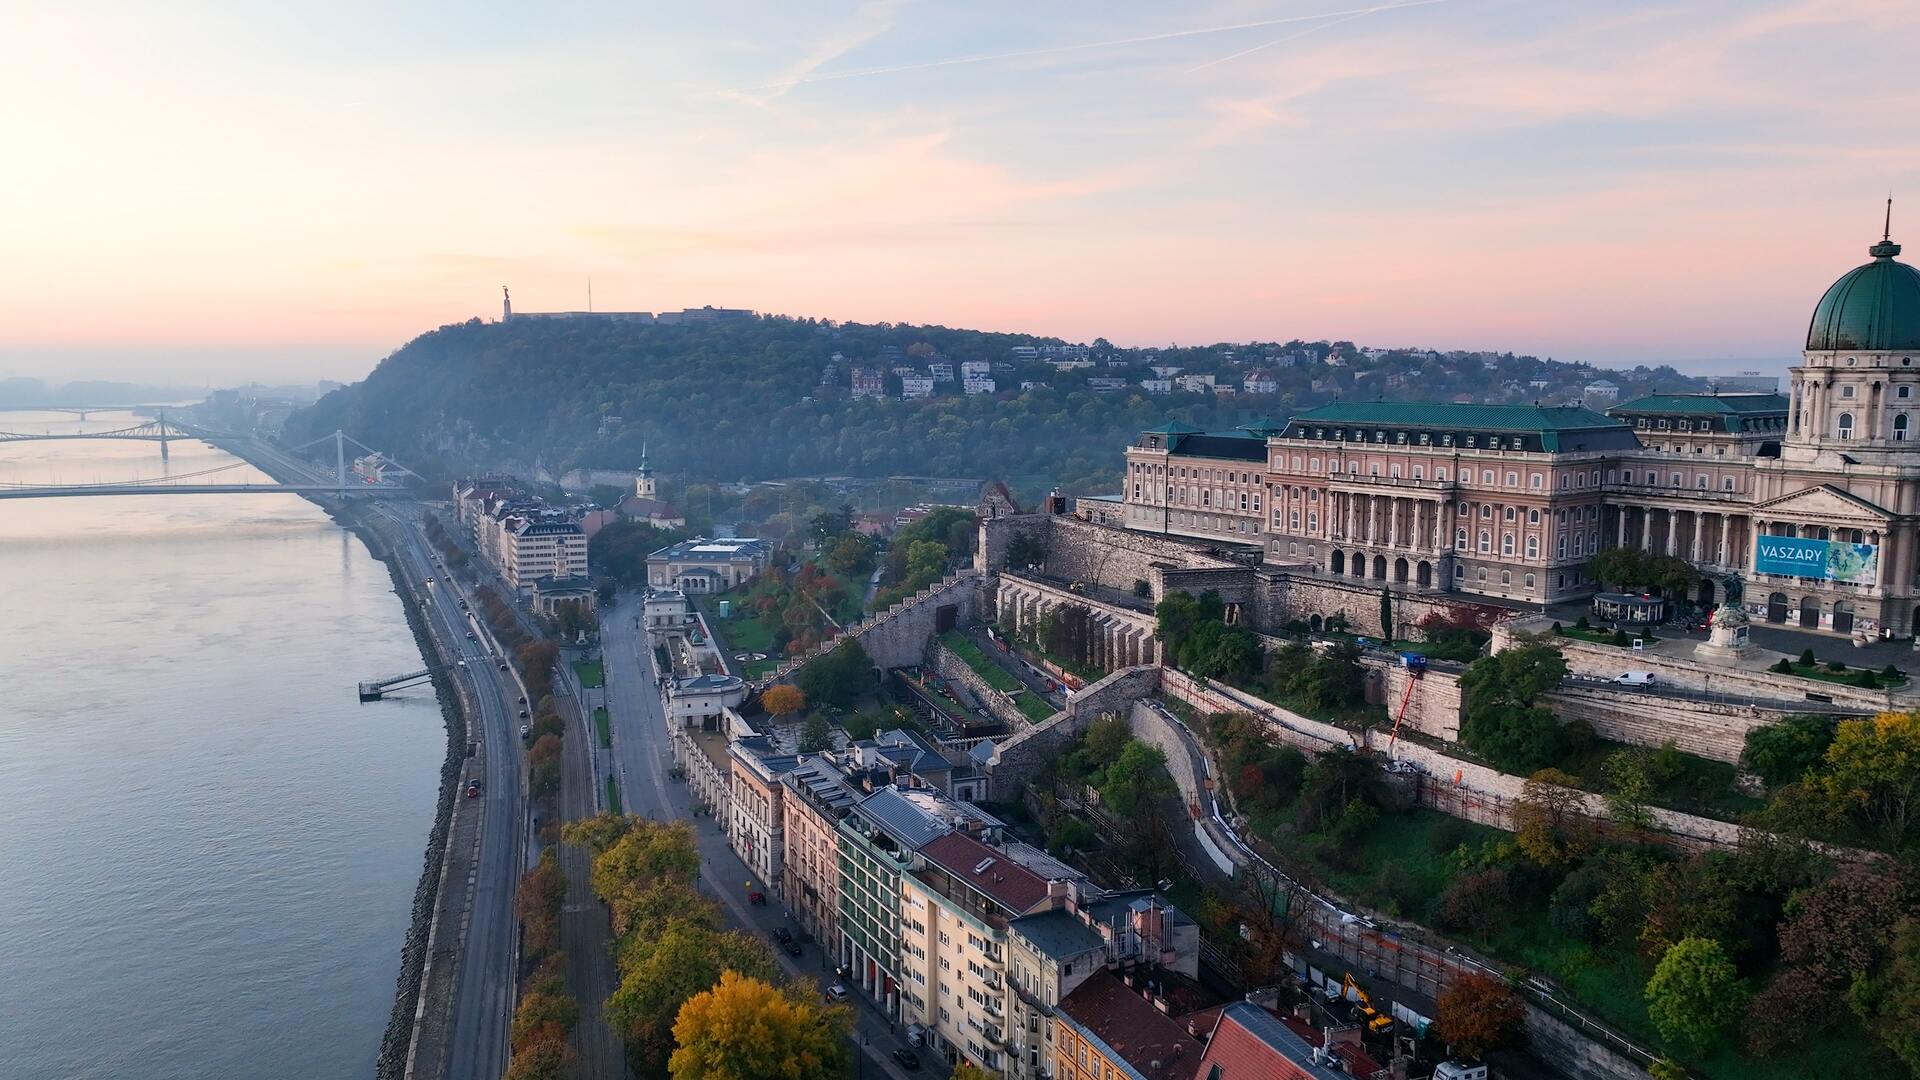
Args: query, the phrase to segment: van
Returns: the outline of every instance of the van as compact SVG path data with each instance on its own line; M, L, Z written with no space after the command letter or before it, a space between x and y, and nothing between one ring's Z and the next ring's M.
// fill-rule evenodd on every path
M1611 680L1618 685L1633 687L1642 687L1652 685L1655 681L1655 676L1652 672L1638 671L1627 671Z
M825 990L823 996L826 1002L833 1004L843 1003L847 998L848 994L843 985L835 984Z

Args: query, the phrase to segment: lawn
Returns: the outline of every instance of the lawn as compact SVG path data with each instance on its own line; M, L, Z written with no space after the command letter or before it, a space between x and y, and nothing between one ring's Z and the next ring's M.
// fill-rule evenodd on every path
M1791 671L1782 673L1815 680L1848 685L1858 685L1855 681L1863 671L1871 671L1880 686L1901 686L1908 681L1906 673L1896 668L1893 676L1884 671L1864 668L1848 668L1838 671L1832 670L1825 664L1803 665L1796 660L1791 663Z
M1040 696L1029 691L1020 694L1014 697L1014 703L1029 720L1035 723L1041 723L1052 717L1056 711L1053 705Z
M593 718L599 744L602 748L611 748L610 726L608 712L604 707L595 707Z
M583 660L573 662L573 668L577 675L583 688L589 689L603 687L605 682L603 664L598 660L587 661Z
M606 798L607 812L616 815L622 814L622 804L618 786L615 776L609 775L606 780Z
M1630 648L1631 640L1636 637L1653 641L1655 637L1650 628L1644 627L1624 630L1628 640L1624 643L1615 642L1613 631L1595 628L1583 628L1576 626L1562 626L1559 631L1559 635L1596 644Z
M717 646L723 646L729 657L737 653L768 653L768 659L750 662L738 662L744 677L752 681L779 666L781 658L771 654L773 625L767 616L747 613L738 597L731 597L730 616L723 620L717 616L717 604L705 597L697 602L707 618L707 624L718 636Z
M1021 682L1012 674L999 665L970 639L956 630L941 634L941 642L957 655L993 688L1011 694L1024 688Z

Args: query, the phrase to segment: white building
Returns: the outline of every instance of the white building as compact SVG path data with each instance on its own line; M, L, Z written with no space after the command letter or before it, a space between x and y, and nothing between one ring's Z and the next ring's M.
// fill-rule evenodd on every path
M1146 392L1160 394L1171 393L1174 387L1173 380L1166 378L1148 378L1140 380L1140 385Z
M985 376L974 376L966 379L963 384L964 392L969 395L991 394L996 392L997 385L995 379Z
M902 399L909 400L934 396L936 383L935 379L930 376L906 375L901 378L902 392Z
M734 538L716 539L696 538L660 549L648 556L648 584L656 588L672 588L688 593L718 593L748 583L763 570L771 553L771 546L764 540L753 538Z
M933 361L928 364L928 374L936 382L943 382L950 383L955 381L954 365L947 361Z
M578 522L563 520L514 518L505 523L501 546L500 573L510 587L523 594L530 594L536 579L586 578L587 574L587 536Z
M1215 386L1215 376L1211 374L1196 374L1190 373L1181 376L1178 381L1182 389L1189 393L1196 393L1213 390Z

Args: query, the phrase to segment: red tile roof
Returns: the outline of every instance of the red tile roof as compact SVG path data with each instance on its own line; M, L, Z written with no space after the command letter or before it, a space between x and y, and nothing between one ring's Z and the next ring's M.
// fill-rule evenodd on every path
M1058 1003L1058 1014L1083 1035L1092 1034L1112 1052L1149 1080L1189 1080L1202 1045L1200 1040L1189 1034L1183 1021L1172 1020L1111 972L1101 968Z
M961 832L950 832L924 845L920 850L923 855L958 879L965 882L1015 914L1028 913L1042 903L1048 896L1047 880L999 851Z
M1194 1074L1194 1080L1352 1080L1351 1076L1312 1063L1312 1043L1271 1011L1246 1002L1234 1002L1224 1008Z

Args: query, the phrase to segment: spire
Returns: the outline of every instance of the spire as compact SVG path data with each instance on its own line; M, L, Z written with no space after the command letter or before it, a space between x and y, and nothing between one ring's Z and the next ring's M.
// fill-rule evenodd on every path
M1900 245L1891 241L1891 230L1890 226L1892 198L1890 194L1886 202L1885 217L1883 223L1883 240L1869 247L1869 253L1872 257L1889 259L1900 254L1902 249Z

